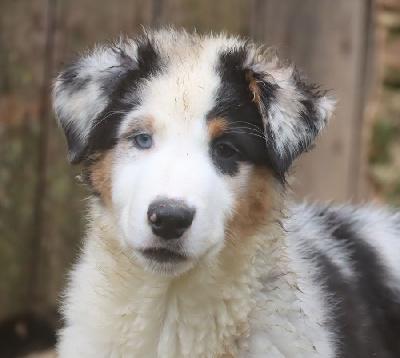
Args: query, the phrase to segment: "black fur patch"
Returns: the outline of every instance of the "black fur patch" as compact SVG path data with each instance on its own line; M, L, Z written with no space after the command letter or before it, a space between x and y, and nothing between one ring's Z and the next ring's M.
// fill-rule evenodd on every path
M228 129L221 137L216 139L212 145L215 146L222 142L230 143L237 149L239 154L233 157L228 161L221 161L214 157L213 158L215 164L223 174L230 175L235 175L239 167L239 162L245 162L272 167L267 149L262 118L257 105L254 101L254 96L249 87L249 81L247 77L248 70L244 67L244 62L246 58L246 47L236 49L225 52L220 55L219 63L217 70L221 78L221 85L217 94L216 104L207 116L208 121L214 118L223 118L227 121ZM267 101L273 97L273 87L270 87L266 84L261 91L264 99Z
M365 357L396 358L400 356L400 298L395 296L393 291L385 285L387 274L375 250L359 237L354 228L354 223L347 219L328 209L320 212L320 216L325 218L327 228L338 242L343 245L343 250L347 252L354 269L354 278L349 282L342 275L338 267L334 264L326 253L318 252L311 258L319 264L320 270L320 280L325 283L324 288L328 291L330 307L333 311L331 325L337 336L337 349L341 358Z

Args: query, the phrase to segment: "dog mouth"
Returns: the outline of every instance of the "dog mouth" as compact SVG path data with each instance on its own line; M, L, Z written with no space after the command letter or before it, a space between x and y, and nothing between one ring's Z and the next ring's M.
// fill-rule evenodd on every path
M160 263L179 263L187 260L187 256L182 253L168 249L164 248L149 248L141 250L141 253L146 259Z

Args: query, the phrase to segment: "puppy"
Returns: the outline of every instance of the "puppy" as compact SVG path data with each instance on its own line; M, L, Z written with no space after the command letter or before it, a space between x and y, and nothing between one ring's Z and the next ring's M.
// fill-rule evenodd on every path
M368 357L391 358L400 357L400 217L385 210L375 211L368 207L361 208L294 205L286 198L287 172L294 159L309 148L332 115L334 102L310 84L291 66L278 60L275 54L249 41L223 35L202 36L172 29L145 32L144 36L96 48L65 69L56 79L53 93L56 116L68 142L68 159L73 164L83 163L83 178L91 190L89 224L81 255L72 271L63 300L64 327L59 334L58 353L61 358L206 357L330 358L337 357Z

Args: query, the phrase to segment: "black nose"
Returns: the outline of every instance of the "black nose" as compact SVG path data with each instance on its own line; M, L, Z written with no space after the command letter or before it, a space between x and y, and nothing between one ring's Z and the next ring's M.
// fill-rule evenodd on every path
M195 210L188 207L183 201L170 199L159 199L150 204L147 212L148 222L151 227L154 234L165 240L176 239L182 236L182 235L191 225L195 214Z

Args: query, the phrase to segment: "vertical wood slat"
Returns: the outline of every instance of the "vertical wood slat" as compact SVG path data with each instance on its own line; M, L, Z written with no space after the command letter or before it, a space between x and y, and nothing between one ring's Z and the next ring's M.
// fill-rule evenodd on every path
M355 193L357 202L373 199L373 195L371 190L368 171L369 158L368 156L372 133L372 123L375 112L376 104L376 99L379 88L379 77L377 69L377 64L378 60L377 55L377 25L376 23L377 5L375 0L367 0L364 9L363 56L363 66L359 85L360 91L360 95L358 99L358 107L359 113L356 117L359 132L358 153L353 156L353 163L357 171L354 176L353 185L351 191Z
M39 101L39 128L36 170L37 180L34 190L33 213L33 219L32 228L30 234L30 261L29 265L30 275L28 293L31 302L32 308L40 311L44 311L42 305L44 292L41 271L41 264L43 261L43 252L42 248L45 237L44 230L46 223L44 204L46 189L48 185L48 175L49 139L51 131L51 109L49 108L50 96L50 89L48 85L51 80L53 64L54 40L56 0L47 0L46 4L45 19L45 28L44 32L45 44L43 51L43 81Z
M221 0L217 1L213 0L163 0L160 5L159 16L154 22L155 25L165 25L172 24L178 27L185 27L189 30L195 29L200 32L207 32L214 31L216 32L225 31L232 34L238 34L246 36L250 34L251 10L246 0ZM154 0L157 2L160 0Z
M304 70L312 81L323 85L325 89L331 90L329 95L339 100L335 118L317 143L317 149L307 154L295 163L297 181L293 186L298 198L303 197L314 199L345 201L351 199L361 199L365 194L359 191L365 178L361 176L360 159L367 160L360 153L362 125L363 90L360 86L365 75L366 41L365 23L368 1L328 0L294 0L290 1L268 0L253 0L253 22L252 35L256 40L279 47L281 56L291 58L298 66Z
M35 187L38 181L36 162L38 158L38 149L40 128L39 124L41 113L40 109L41 91L44 87L43 78L44 51L46 44L45 28L46 20L44 9L46 0L33 0L27 3L17 1L3 0L1 4L0 18L1 28L0 50L2 58L1 79L5 79L6 86L2 87L0 106L0 166L1 170L0 187L0 246L0 318L30 308L31 300L30 283L32 279L31 267L29 263L32 256L31 250L34 239L31 233L35 208Z

